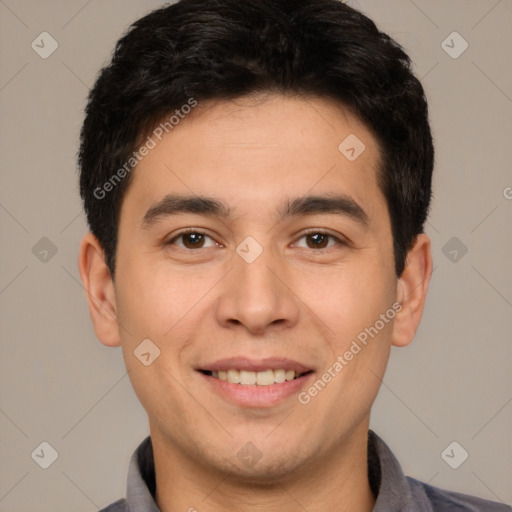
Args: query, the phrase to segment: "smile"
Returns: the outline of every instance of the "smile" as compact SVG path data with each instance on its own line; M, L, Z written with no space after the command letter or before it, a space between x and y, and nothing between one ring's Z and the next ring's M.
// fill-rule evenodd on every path
M281 384L285 382L294 380L310 372L309 371L300 373L293 370L277 369L269 369L261 371L252 371L244 370L230 369L226 371L221 370L217 371L202 371L204 373L222 381L226 381L232 384L238 384L244 386L267 386L275 384Z
M213 393L224 400L241 407L252 408L270 408L292 397L304 389L315 375L314 369L298 362L286 358L270 357L263 359L253 359L245 357L233 357L195 367L197 372L201 377L203 381Z

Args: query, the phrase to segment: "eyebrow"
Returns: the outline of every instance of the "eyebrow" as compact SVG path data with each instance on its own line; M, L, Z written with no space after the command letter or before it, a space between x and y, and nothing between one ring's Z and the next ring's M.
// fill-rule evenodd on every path
M310 195L286 201L278 211L278 218L279 222L288 218L319 214L327 214L340 215L354 220L365 227L369 225L369 218L365 211L349 196L341 194L328 194L326 195ZM212 197L202 196L169 194L160 201L151 206L146 212L141 223L143 229L148 229L163 218L185 213L189 213L229 219L231 215L231 208L225 203Z

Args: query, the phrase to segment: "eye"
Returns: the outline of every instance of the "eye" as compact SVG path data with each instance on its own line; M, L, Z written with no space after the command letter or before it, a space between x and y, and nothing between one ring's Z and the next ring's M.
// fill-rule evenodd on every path
M166 243L166 245L176 245L185 249L201 249L209 247L219 246L220 244L216 242L208 235L202 231L190 229L182 232L178 234ZM207 239L211 240L214 243L207 246L203 245ZM181 241L184 243L178 244L177 241Z
M306 239L306 248L311 249L325 249L337 244L346 245L341 239L331 234L319 231L312 231L303 235L299 240ZM334 241L334 243L329 245L329 240Z
M210 247L219 247L221 245L208 235L200 230L190 229L176 235L165 244L168 245L176 245L181 248L190 250L197 249L202 249ZM309 249L325 249L337 245L347 245L344 241L332 234L320 231L311 231L301 236L299 240L306 239L306 245L301 246ZM211 240L210 245L205 245L206 240ZM298 243L294 245L300 246Z

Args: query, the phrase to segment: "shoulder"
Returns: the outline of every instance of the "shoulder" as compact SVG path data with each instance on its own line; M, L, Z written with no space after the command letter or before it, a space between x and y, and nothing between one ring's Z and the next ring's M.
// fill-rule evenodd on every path
M128 508L127 504L126 499L121 499L100 510L99 512L128 512Z
M448 491L419 481L411 477L407 477L412 492L415 497L425 499L428 503L432 505L432 510L436 512L512 512L512 508L506 504L491 501L465 494L452 491Z

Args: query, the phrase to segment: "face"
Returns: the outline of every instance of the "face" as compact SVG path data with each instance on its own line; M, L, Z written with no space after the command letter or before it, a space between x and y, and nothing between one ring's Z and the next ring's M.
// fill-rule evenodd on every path
M371 404L375 399L389 355L397 307L397 291L390 220L384 196L377 183L379 157L377 141L359 120L328 100L276 96L203 104L162 139L137 166L121 208L115 286L115 309L125 361L133 387L149 417L152 436L172 450L220 469L254 477L273 477L311 466L331 454L340 453L355 434L367 431ZM146 365L134 353L145 353Z

